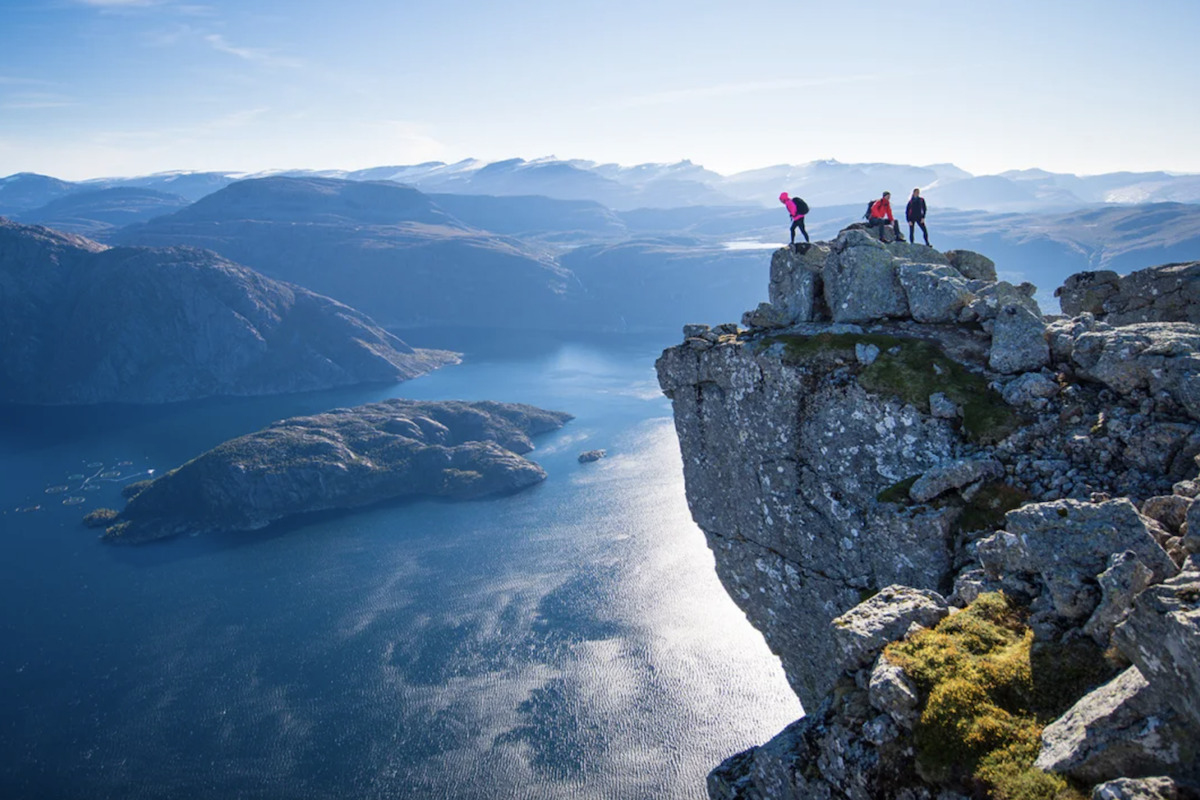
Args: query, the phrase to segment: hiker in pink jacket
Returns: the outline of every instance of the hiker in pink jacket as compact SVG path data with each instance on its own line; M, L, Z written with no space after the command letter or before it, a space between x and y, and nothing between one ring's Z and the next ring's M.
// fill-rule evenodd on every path
M803 235L807 244L810 240L805 227L804 217L809 211L808 205L799 197L790 198L786 191L780 194L779 198L788 211L792 221L790 229L790 246L795 247L795 236L797 227Z

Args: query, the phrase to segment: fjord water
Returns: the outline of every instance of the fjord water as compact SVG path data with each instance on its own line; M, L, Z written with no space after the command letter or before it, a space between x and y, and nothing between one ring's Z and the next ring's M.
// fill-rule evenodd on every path
M0 797L73 798L702 798L705 773L725 756L768 738L801 712L776 660L719 585L701 533L689 519L670 407L655 383L652 361L666 341L646 337L564 341L545 336L466 338L444 331L413 343L466 350L465 363L397 386L270 398L213 401L156 408L0 409ZM119 486L146 470L166 470L227 438L257 429L275 419L393 397L526 402L576 415L563 430L539 437L531 457L548 469L548 481L519 494L469 503L413 502L314 516L254 533L188 537L132 548L106 546L78 521L91 507L120 507ZM606 448L609 458L581 466L579 451Z

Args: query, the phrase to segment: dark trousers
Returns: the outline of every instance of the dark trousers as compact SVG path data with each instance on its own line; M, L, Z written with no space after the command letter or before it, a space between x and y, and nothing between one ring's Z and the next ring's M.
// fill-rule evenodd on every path
M910 242L915 241L914 236L914 227L919 226L923 233L925 245L929 247L929 237L927 227L923 220L918 220L916 221L909 221L910 234L909 239Z
M802 215L801 217L793 219L790 230L791 242L793 245L795 242L795 236L797 227L803 235L805 242L809 242L810 240L805 227L804 217Z
M871 227L880 227L882 237L882 229L889 224L886 218L878 217L880 218L871 218L867 224ZM898 220L892 220L892 224L896 241L902 241L903 237L901 231Z

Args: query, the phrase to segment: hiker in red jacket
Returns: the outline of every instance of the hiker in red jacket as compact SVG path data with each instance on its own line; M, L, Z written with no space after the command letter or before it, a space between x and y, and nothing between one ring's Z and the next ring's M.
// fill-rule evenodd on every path
M928 231L925 222L927 208L925 199L921 197L919 188L914 188L910 199L906 207L906 219L909 225L910 231L909 242L915 242L915 233L914 226L919 226L922 230L926 247L930 246Z
M868 226L880 228L880 236L882 240L883 229L888 222L892 223L896 241L904 241L898 222L893 215L890 204L890 192L885 191L880 199L876 201L870 208Z
M797 227L803 235L806 243L810 242L805 226L804 218L809 209L806 203L800 197L789 198L787 191L781 193L779 199L785 206L792 220L790 231L790 246L796 248L795 237Z

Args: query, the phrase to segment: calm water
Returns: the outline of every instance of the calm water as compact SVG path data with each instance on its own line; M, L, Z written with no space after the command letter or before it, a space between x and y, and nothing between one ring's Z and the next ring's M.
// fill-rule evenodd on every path
M492 342L461 365L399 386L279 398L199 403L165 409L0 410L0 797L29 798L702 798L704 774L724 756L769 737L801 713L776 661L720 587L701 534L688 516L669 404L658 392L651 364L664 343L642 339L555 343L539 337ZM315 517L253 534L183 538L131 549L103 545L77 521L91 507L120 505L119 486L141 471L168 469L221 441L283 417L392 397L520 400L576 415L562 431L541 437L532 456L550 472L546 483L515 496L472 503L417 502ZM575 462L580 450L603 447L611 456L588 466ZM423 344L464 347L446 335Z

